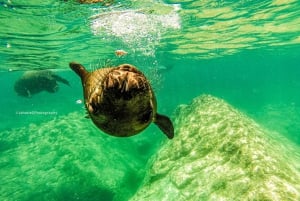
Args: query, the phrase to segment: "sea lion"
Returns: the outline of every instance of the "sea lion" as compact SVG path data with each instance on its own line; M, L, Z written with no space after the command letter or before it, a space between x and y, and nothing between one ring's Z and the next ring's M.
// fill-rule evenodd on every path
M137 134L144 130L153 121L163 132L170 140L174 137L174 128L170 119L166 116L157 113L156 99L148 81L142 72L132 65L128 64L124 64L114 67L102 68L89 73L81 64L75 62L71 62L69 67L80 76L83 88L84 100L87 111L89 116L98 128L106 133L114 136L123 137L132 136Z
M40 70L38 71L28 71L23 74L15 83L14 85L14 89L19 96L27 97L31 97L34 94L36 94L42 91L46 91L50 93L54 93L54 92L58 91L59 87L57 83L58 82L60 82L70 86L69 82L65 79L53 73L52 71L48 70Z

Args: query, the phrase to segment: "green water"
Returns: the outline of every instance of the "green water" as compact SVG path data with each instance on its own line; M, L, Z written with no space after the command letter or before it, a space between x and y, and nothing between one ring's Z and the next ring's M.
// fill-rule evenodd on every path
M97 129L85 116L83 105L75 102L83 98L80 80L67 66L70 61L80 62L90 70L109 64L116 65L123 63L133 64L143 71L152 84L157 98L158 110L176 120L175 110L179 105L190 103L193 98L203 94L209 94L224 99L234 107L253 119L263 128L270 130L287 139L290 144L300 147L300 55L300 4L297 0L231 1L156 1L152 0L132 1L117 1L109 7L98 4L80 4L74 1L47 0L43 1L6 0L0 2L0 87L2 95L0 101L0 174L0 200L126 200L133 195L142 182L150 164L149 160L167 141L155 126L151 126L139 135L129 139L119 139L108 136ZM59 84L59 92L52 94L43 92L28 98L18 96L14 90L14 83L26 70L50 69L70 82L70 86ZM117 57L114 52L121 49L129 53L122 57Z

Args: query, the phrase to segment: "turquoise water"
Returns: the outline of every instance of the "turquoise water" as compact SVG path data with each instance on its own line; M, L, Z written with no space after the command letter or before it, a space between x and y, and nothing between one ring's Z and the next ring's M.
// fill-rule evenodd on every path
M75 1L61 1L57 0L37 1L0 1L0 86L2 94L0 120L0 170L1 200L127 200L134 195L151 166L153 157L158 153L158 149L169 143L156 127L152 125L140 134L132 138L120 139L108 136L97 129L85 116L83 104L75 101L82 100L82 88L79 78L68 67L69 61L76 61L93 70L106 65L133 64L146 74L153 86L158 104L158 111L171 117L174 123L178 117L176 111L179 105L188 104L196 97L207 94L223 99L252 119L262 128L270 131L284 142L299 151L300 141L300 55L300 3L294 0L252 1L154 1L150 0L134 1L115 1L110 7L99 4L80 4ZM49 69L69 81L70 87L59 82L59 90L55 93L42 92L29 98L18 96L14 90L14 84L25 71ZM127 54L120 57L115 55L115 50L125 50ZM179 130L181 124L177 124L174 131ZM300 172L298 162L295 169Z

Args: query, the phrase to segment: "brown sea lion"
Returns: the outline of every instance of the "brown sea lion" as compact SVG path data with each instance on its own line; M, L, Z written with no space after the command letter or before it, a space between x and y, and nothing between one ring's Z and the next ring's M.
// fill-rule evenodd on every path
M28 71L26 72L16 81L14 85L14 89L18 95L25 97L30 97L34 94L41 93L39 92L46 91L52 93L57 92L59 87L57 83L58 82L60 82L70 86L68 81L65 79L53 73L52 71L48 70L40 70L38 71Z
M163 132L171 140L174 136L174 128L170 119L166 116L157 113L156 99L149 83L143 73L130 64L123 64L116 67L104 68L89 72L80 63L71 62L69 67L80 76L82 83L85 103L89 116L97 127L106 133L114 136L123 137L131 136L137 134L142 131L153 121Z

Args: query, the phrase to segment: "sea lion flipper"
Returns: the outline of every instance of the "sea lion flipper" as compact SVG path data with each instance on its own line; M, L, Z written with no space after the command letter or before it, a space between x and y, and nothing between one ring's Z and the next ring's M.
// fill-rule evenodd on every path
M174 136L174 128L172 123L170 119L169 118L169 117L156 113L155 117L155 121L154 122L163 132L169 139L172 139Z
M85 67L78 63L74 62L70 62L69 65L72 70L81 77L81 78L83 81L89 72L85 69Z
M70 86L69 82L67 82L69 81L57 75L53 74L52 77L54 77L56 81L63 83L69 86Z
M31 97L31 92L27 89L26 88L27 97Z

